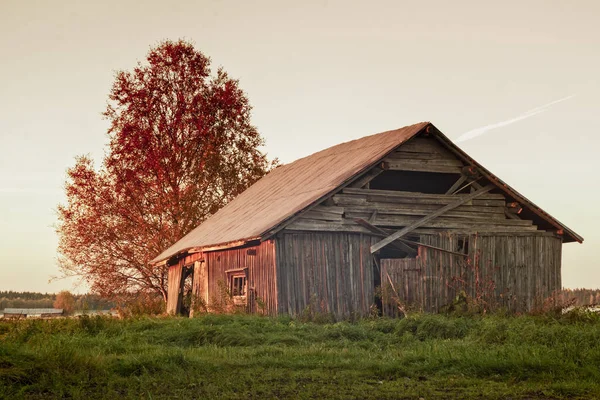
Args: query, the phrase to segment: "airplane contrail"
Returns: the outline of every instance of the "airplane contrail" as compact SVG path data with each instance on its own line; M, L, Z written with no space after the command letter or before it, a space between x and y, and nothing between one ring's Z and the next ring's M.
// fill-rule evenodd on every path
M503 121L483 126L483 127L476 128L465 133L458 137L454 142L459 143L479 136L485 133L490 130L505 126L522 120L541 113L546 111L550 107L555 104L568 100L576 96L574 95L570 95L565 97L532 109L525 112L513 118Z

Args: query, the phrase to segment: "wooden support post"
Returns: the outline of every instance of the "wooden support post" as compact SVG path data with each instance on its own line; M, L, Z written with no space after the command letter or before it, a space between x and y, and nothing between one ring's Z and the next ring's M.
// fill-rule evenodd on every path
M458 207L467 202L490 191L495 187L493 184L489 184L473 193L443 207L431 214L422 218L421 219L389 236L377 243L371 246L371 254L379 250L385 246L407 234L423 225L427 222L445 213L446 212Z

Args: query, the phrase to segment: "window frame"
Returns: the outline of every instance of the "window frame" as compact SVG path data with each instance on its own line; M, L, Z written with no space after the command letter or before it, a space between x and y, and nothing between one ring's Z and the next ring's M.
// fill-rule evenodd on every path
M247 300L248 288L248 274L247 272L248 268L243 268L239 269L233 269L225 271L227 275L227 286L231 297L235 305L245 305ZM234 281L241 278L242 280L242 294L235 294L235 288Z

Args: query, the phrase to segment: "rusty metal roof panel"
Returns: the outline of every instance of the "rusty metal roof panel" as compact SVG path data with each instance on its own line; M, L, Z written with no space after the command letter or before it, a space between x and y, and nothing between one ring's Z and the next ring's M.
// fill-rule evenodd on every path
M277 168L258 181L215 214L155 258L152 262L160 262L186 250L261 238L265 233L328 194L359 173L369 168L399 145L414 136L430 123L423 122L414 125L365 137L331 147Z

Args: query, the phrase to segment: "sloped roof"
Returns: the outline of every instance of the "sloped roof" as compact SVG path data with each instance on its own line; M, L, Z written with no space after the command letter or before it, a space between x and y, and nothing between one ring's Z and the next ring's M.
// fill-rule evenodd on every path
M422 122L410 126L365 137L331 147L277 168L261 179L196 228L152 260L152 264L164 261L178 254L191 250L205 250L243 245L248 241L260 239L271 230L290 219L298 213L326 196L359 174L371 168L397 147L430 126L429 130L439 136L446 145L465 161L480 168L483 174L501 190L516 199L547 223L565 232L565 241L584 241L581 237L506 184L472 159L429 122Z
M152 262L159 262L186 250L236 242L241 242L259 238L274 227L329 193L348 180L376 163L399 145L412 137L428 125L428 121L413 125L365 137L331 147L277 168L265 176L204 222L155 258Z

